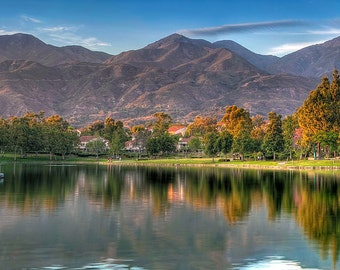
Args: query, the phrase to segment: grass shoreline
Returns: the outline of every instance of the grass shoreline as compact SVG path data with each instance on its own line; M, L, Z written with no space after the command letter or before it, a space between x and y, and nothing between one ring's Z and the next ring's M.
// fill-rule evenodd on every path
M191 166L228 168L258 169L295 170L331 170L340 171L340 160L314 160L284 161L240 161L220 162L216 160L213 162L211 158L209 159L194 160L192 159L161 159L141 161L126 160L120 161L114 161L110 164L128 165L159 166L173 166L178 167Z
M33 155L23 158L19 157L15 161L12 155L8 155L0 157L0 164L19 163L23 163L66 164L95 164L110 165L155 166L169 166L218 167L223 168L266 169L293 170L335 170L340 172L340 159L324 160L300 160L278 161L253 161L249 160L243 161L236 160L228 161L221 161L217 158L214 159L210 158L174 158L152 159L145 159L141 160L135 159L130 159L114 160L110 161L106 158L84 157L68 156L64 161L60 157L50 160L48 155Z

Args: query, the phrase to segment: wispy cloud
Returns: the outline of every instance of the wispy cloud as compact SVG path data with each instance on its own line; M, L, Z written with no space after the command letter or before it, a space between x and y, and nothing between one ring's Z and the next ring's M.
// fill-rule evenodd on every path
M319 44L320 44L326 41L327 40L323 40L321 41L307 42L293 43L289 43L283 44L279 46L274 47L269 50L267 54L272 55L283 55L294 52L301 49L312 45Z
M45 32L49 32L53 33L60 32L75 31L79 28L72 26L54 26L52 27L46 27L38 28L40 31Z
M327 29L316 30L312 30L308 31L309 34L316 35L340 35L340 28L325 28Z
M200 35L207 36L211 36L223 34L243 32L253 31L260 30L273 30L274 28L293 27L303 26L309 24L305 21L293 20L285 20L281 21L277 21L261 22L253 23L233 24L229 24L220 26L203 28L181 30L178 32L184 35L195 36Z
M20 31L9 31L1 29L0 30L0 35L12 35L18 33L20 33Z
M37 23L42 23L42 22L41 20L30 16L24 15L21 16L21 17L24 21L28 22Z
M55 41L63 46L66 45L78 45L86 47L90 49L97 49L100 47L107 47L112 45L108 43L103 41L102 41L95 37L84 37L79 33L79 29L82 27L76 26L51 26L47 27L41 27L36 30L41 34L46 36L50 39Z

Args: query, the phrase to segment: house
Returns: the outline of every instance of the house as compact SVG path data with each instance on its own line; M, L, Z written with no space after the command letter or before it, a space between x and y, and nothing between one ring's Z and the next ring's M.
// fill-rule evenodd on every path
M80 142L78 148L81 150L86 151L87 149L87 147L86 147L89 142L94 142L92 141L100 140L104 142L105 144L106 149L109 149L109 141L101 137L95 136L80 136L79 139Z
M172 135L179 135L183 136L185 133L187 127L183 125L173 125L168 129L168 133Z
M141 151L141 147L138 145L137 144L136 140L134 137L133 139L125 142L125 147L123 148L127 151L133 152L137 152Z
M180 137L177 145L177 150L179 151L186 150L188 149L188 145L189 141L193 138L185 138L181 137L181 139Z

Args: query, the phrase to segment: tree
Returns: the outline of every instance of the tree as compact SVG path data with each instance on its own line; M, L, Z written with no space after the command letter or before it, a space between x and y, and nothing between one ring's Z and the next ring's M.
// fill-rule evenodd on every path
M84 135L93 135L97 134L97 135L102 137L105 126L104 122L100 120L97 120L85 127L82 133Z
M112 137L113 134L117 127L117 124L113 118L109 117L108 117L105 119L104 126L102 133L102 136L106 139L110 141L111 141Z
M173 120L172 120L171 116L163 112L158 112L153 115L153 116L157 118L156 122L154 122L153 127L153 132L154 136L156 136L164 134L169 128L172 123Z
M266 130L262 147L263 151L268 155L269 154L273 154L273 160L277 159L276 158L276 153L283 151L284 143L281 116L274 112L269 112L268 115L268 121L269 121L266 126Z
M316 145L316 151L314 154L315 158L322 158L321 145L325 142L319 141L325 136L320 136L320 133L329 132L333 131L339 133L340 129L340 81L338 71L335 69L333 73L333 80L331 84L327 77L322 78L322 80L315 90L311 91L309 95L297 112L298 119L298 123L302 130L302 138L301 142L302 146L308 149L313 149Z
M14 160L16 160L17 154L18 149L19 149L21 144L22 144L24 133L21 127L19 118L17 117L10 117L8 120L8 142L10 147L14 152Z
M111 142L110 144L111 150L115 155L120 155L122 152L125 146L125 142L129 140L129 137L122 123L119 123L117 126L116 130L113 132Z
M234 137L233 135L232 152L235 153L239 153L242 161L244 160L244 157L245 153L249 152L253 152L254 148L254 140L251 138L250 133L249 124L246 120L242 120L238 123L238 127L237 132Z
M206 154L214 159L214 157L220 150L218 140L219 136L217 132L215 131L205 134L203 139L204 145L204 150L205 154Z
M103 139L99 137L87 143L86 148L87 148L89 152L97 154L96 155L97 160L99 156L99 154L105 153L106 149L106 145Z
M253 127L251 131L251 137L253 140L253 151L258 153L258 152L262 151L261 146L263 143L264 138L265 134L265 125L266 123L263 116L257 115L252 117L251 118Z
M198 137L193 137L193 139L192 137L188 143L188 145L189 151L194 152L196 152L202 148L202 144L200 138Z
M148 154L155 155L159 154L162 155L173 152L176 150L176 145L177 141L176 137L171 135L167 133L162 134L164 135L150 137L147 141L146 146Z
M46 149L50 154L50 159L57 153L61 153L64 159L66 152L71 150L75 145L75 141L77 138L76 133L69 128L68 122L58 115L54 115L49 117L45 118L44 125L44 132L45 138L44 140Z
M217 139L216 143L218 150L224 154L226 154L230 152L232 147L233 139L232 135L227 131L222 131L224 132L219 133L219 135Z
M8 139L9 141L8 135L8 131L9 129L7 120L1 117L0 118L0 150L2 155L4 152L5 147L8 145Z
M152 133L151 132L151 131L147 129L142 125L138 125L140 126L135 126L131 128L132 135L134 139L134 146L138 148L139 150L139 154L144 150L146 149L146 145L148 138L150 138Z
M226 108L226 112L221 122L223 123L226 130L233 136L232 151L241 155L241 159L244 160L244 155L246 152L250 152L254 150L254 141L251 137L251 132L253 127L251 118L250 117L249 112L242 108L233 105Z
M298 128L298 123L296 115L292 115L284 118L282 122L282 126L284 143L284 147L283 152L284 156L289 157L289 159L292 159L294 154L295 148L295 142L294 138L295 138L296 131Z
M252 122L250 117L249 112L242 108L237 107L236 105L231 105L233 106L228 106L226 109L225 115L223 117L221 121L224 125L226 130L234 137L239 133L241 129L247 129L250 133L252 129Z
M152 156L156 155L156 154L160 153L160 141L158 137L151 137L147 140L146 144L146 148L148 153Z
M217 122L216 118L199 116L196 116L193 123L189 124L186 130L186 136L198 136L203 137L206 133L215 131L217 126Z

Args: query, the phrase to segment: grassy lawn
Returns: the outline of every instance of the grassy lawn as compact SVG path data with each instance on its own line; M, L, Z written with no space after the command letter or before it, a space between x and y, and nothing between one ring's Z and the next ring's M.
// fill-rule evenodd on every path
M134 162L138 164L169 164L196 165L203 164L201 165L226 166L253 167L278 167L282 168L301 167L339 167L340 170L340 160L305 160L283 161L253 161L249 160L243 161L238 161L222 162L217 158L213 159L211 158L170 158L166 159L154 159L135 161L137 160L124 160L121 162Z
M211 159L213 158L173 158L147 159L140 160L134 159L113 160L111 164L136 164L145 165L149 164L172 165L189 165L216 166L227 167L225 166L240 167L276 167L280 168L303 167L309 168L318 167L335 167L340 169L340 160L311 160L277 161L262 161L244 160L246 161L233 160L228 162L224 161L219 161L219 158ZM34 155L36 154L30 154L25 157L18 156L16 162L43 163L93 163L110 164L106 157L100 157L98 160L94 157L87 157L67 156L63 161L61 156L55 156L51 161L49 155L45 154ZM9 163L14 162L14 158L13 154L6 154L1 156L0 157L0 163Z

